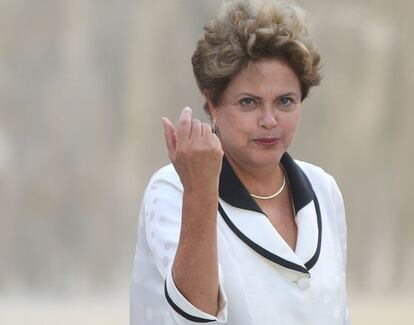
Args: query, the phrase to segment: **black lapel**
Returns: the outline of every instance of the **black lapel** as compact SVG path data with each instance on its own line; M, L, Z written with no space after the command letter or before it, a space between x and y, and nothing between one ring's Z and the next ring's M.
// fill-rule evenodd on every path
M295 213L298 214L301 209L313 201L315 208L315 215L317 219L318 229L318 243L315 253L311 259L304 264L306 268L286 260L258 245L236 227L224 210L220 203L219 206L219 211L224 220L232 231L245 243L259 254L272 261L287 268L301 272L306 274L316 263L320 254L321 245L322 227L319 203L315 193L309 180L303 171L287 152L282 156L281 163L286 173L286 175L289 183L293 201ZM264 214L262 210L251 196L230 165L226 157L224 157L220 176L219 191L220 198L232 206Z

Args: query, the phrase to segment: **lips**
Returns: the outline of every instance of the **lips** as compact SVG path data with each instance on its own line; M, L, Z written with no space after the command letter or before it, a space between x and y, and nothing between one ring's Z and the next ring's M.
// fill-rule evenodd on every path
M254 143L255 142L262 145L269 146L274 145L280 142L280 138L272 137L267 138L267 137L265 138L260 138L254 139Z

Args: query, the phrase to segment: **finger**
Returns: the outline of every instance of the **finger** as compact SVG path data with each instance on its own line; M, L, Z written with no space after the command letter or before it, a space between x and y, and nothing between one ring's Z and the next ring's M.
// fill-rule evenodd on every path
M171 160L173 160L175 156L176 146L176 134L175 129L173 125L169 119L163 116L162 121L166 143L169 155Z
M192 124L190 138L198 138L202 135L202 131L201 124L200 120L196 119L193 119L192 122Z
M177 130L176 135L177 133L177 139L182 140L188 140L190 136L191 132L191 121L192 111L190 107L185 107L182 111L179 118L178 123Z
M202 136L209 136L212 132L210 125L206 123L202 123Z

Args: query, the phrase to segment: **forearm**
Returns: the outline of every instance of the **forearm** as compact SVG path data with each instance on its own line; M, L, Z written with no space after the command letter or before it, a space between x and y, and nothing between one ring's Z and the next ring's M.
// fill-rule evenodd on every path
M207 313L213 315L217 315L218 305L218 291L219 287L218 272L217 241L217 228L216 221L217 217L218 195L218 189L213 187L212 189L205 189L188 191L184 191L182 213L182 220L180 237L174 262L172 272L175 285L186 299L191 302L194 306Z

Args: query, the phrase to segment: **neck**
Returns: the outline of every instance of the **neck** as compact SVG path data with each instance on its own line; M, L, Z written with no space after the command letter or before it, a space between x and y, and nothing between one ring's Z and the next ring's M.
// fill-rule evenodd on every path
M280 188L283 182L284 174L280 165L280 160L275 161L275 163L271 165L263 167L252 167L244 165L241 163L232 159L228 156L226 156L229 163L235 172L238 177L249 192L259 195L267 196L274 193L276 188Z

